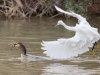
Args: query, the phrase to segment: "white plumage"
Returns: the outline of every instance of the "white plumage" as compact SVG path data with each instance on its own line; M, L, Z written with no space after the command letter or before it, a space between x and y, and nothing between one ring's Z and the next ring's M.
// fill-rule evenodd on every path
M61 20L59 20L56 26L60 25L64 26L67 30L73 31L75 32L75 36L71 38L65 39L59 39L55 41L42 41L44 42L40 45L44 46L40 49L45 50L44 53L48 56L49 56L54 59L60 59L65 60L72 57L77 56L80 54L85 53L83 52L89 51L89 47L93 47L93 44L99 40L100 38L100 34L98 33L98 29L90 26L90 25L86 20L85 18L80 15L75 13L71 11L72 12L67 12L63 10L56 6L55 7L58 11L63 13L77 18L78 20L78 25L77 23L75 27L71 27L67 25Z

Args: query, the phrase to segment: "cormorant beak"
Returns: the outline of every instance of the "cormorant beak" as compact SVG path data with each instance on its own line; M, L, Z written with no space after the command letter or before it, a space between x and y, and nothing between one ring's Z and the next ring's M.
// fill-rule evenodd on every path
M12 45L11 50L15 47L19 47L19 45L17 41L16 43L13 39L11 44L10 42L11 47Z
M11 48L11 52L13 50L14 46L12 46Z
M12 44L11 50L11 52L14 47L18 47L19 44Z

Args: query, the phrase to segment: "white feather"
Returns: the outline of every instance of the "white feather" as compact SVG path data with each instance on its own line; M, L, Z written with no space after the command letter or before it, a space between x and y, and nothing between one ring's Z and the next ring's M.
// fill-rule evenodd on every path
M68 12L67 12L56 6L55 7L58 11L63 13L77 18L78 19L78 23L82 23L88 25L89 25L85 18L80 15L73 12L72 11Z
M75 17L79 20L75 27L71 27L67 25L61 20L58 21L57 25L61 25L63 26L68 30L74 31L75 32L75 36L71 38L65 39L59 39L55 41L42 41L44 42L40 45L44 46L40 49L45 50L44 53L48 56L49 56L54 59L62 59L64 60L72 57L77 56L80 54L85 53L83 52L89 51L89 47L92 47L93 45L93 43L97 42L100 38L100 34L98 33L98 29L90 26L88 22L87 22L85 18L80 15L77 14L73 12L67 12L63 10L56 6L55 7L56 9L61 12L71 16Z

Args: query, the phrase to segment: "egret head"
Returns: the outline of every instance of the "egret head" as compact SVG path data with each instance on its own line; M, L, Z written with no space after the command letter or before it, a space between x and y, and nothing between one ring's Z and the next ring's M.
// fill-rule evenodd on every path
M63 25L63 21L61 20L59 20L55 26L55 27L59 25Z

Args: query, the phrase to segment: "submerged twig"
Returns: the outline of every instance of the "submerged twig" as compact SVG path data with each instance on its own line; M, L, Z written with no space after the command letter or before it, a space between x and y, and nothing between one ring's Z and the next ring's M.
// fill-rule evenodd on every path
M59 13L55 15L49 18L51 18L51 19L62 14L63 13Z

